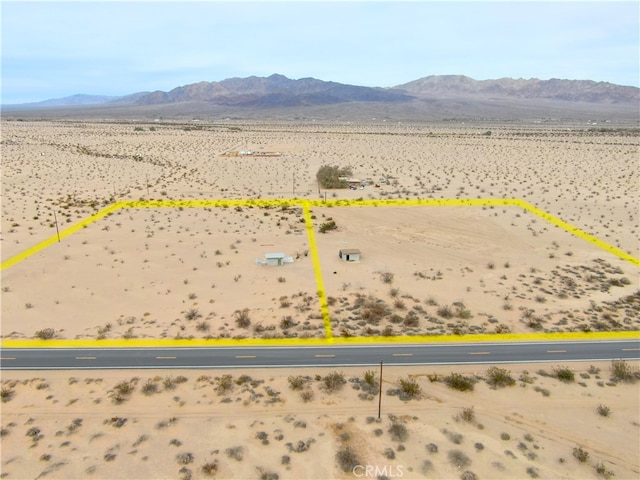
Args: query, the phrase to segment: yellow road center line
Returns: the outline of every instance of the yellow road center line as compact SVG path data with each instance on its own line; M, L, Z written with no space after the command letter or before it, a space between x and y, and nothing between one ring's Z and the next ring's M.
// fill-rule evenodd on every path
M94 360L97 358L94 356L81 356L79 357L75 357L77 361L78 360Z
M470 355L487 355L491 353L492 352L469 352Z
M328 358L335 357L335 355L333 354L316 354L318 355L313 355L317 358Z
M393 355L394 357L409 356L413 356L413 354L411 353L394 353Z
M547 353L565 353L568 351L564 350L548 350Z
M159 359L175 359L178 357L172 356L157 356L154 358Z
M256 358L256 356L254 355L238 355L234 357L238 359L243 359Z

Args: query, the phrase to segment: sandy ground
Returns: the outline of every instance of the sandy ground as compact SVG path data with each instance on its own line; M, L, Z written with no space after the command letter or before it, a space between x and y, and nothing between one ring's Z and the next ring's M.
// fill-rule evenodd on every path
M611 381L610 362L591 364L574 363L569 366L576 380L566 384L553 376L554 370L567 365L550 364L501 366L516 380L513 386L494 388L487 384L487 366L385 367L381 417L378 421L377 366L371 394L365 393L364 368L275 370L125 371L3 372L3 388L13 393L2 404L2 478L210 478L202 466L214 465L215 478L347 479L364 478L534 478L597 479L614 473L617 479L631 479L640 476L638 412L640 408L637 384ZM476 380L473 391L452 390L442 381L454 372ZM400 388L400 380L413 380L423 391L417 398L404 401L391 393ZM327 391L324 380L334 372L346 380L336 391ZM293 390L288 379L295 375L307 378L300 390ZM116 392L125 383L132 389L115 401ZM230 388L221 389L223 375L231 375ZM576 456L579 448L588 455L583 463ZM350 448L354 458L336 456ZM597 412L600 406L610 408L607 417Z
M136 199L263 198L521 198L630 253L638 256L638 138L631 133L493 129L491 137L478 129L457 130L406 125L373 126L264 124L228 126L149 125L4 121L2 125L2 255L3 261L56 233L56 220L62 230L116 200ZM121 209L2 273L2 337L31 338L40 330L53 328L57 338L307 337L324 335L308 240L301 211L295 209L247 208ZM339 229L316 236L335 335L371 335L640 329L639 268L517 208L448 207L400 208L317 208L312 211L317 228L331 217ZM352 166L354 176L379 183L361 190L318 191L314 173L322 163ZM257 265L254 260L279 251L297 260L279 269ZM364 252L360 264L345 264L337 258L339 248L354 247ZM226 157L225 151L282 152L282 157ZM239 328L236 312L248 309L249 326ZM380 280L384 272L394 275L387 284Z
M415 375L426 396L406 403L385 393L383 421L376 423L376 395L361 400L349 381L340 392L326 393L314 377L328 371L230 371L235 381L249 374L229 392L218 396L215 377L228 372L2 372L3 385L14 393L2 406L2 474L13 478L133 478L205 478L202 466L211 461L221 478L313 478L357 478L340 469L335 455L346 444L353 446L359 463L389 468L369 477L399 478L399 466L405 478L458 478L468 470L483 478L603 478L610 469L619 478L638 478L638 386L609 383L609 364L599 365L602 374L588 373L589 365L574 364L577 380L571 384L533 373L553 366L512 367L516 379L524 368L537 377L534 382L495 391L479 381L474 392L457 392L424 376L431 373L450 374L451 368L390 369L384 387L392 388L403 375ZM521 198L638 257L638 136L632 132L503 127L480 128L424 125L301 125L282 123L207 125L2 121L2 261L55 234L56 219L62 230L116 200L235 198ZM244 207L120 210L2 272L2 338L31 338L45 329L53 329L56 338L320 337L325 336L303 217L297 209ZM464 208L316 208L312 212L317 227L331 218L339 228L316 236L334 336L503 332L640 330L639 268L518 209ZM354 176L380 184L360 190L319 191L314 175L321 164L351 165ZM287 385L289 375L308 375L314 399L306 403ZM279 268L257 265L255 260L275 251L294 257L295 262ZM391 413L406 425L410 436L402 442L390 439ZM135 391L118 406L111 399L116 384L130 380ZM343 263L337 255L339 248L358 248L364 253L360 263ZM282 151L282 157L227 157L225 151ZM448 459L449 451L459 449L472 463L459 469ZM454 417L473 405L476 422L454 421ZM158 393L146 397L141 390L148 379L158 385ZM183 373L187 381L167 388L163 380ZM572 454L580 445L590 454L582 464ZM614 414L606 418L595 411L600 403L609 406ZM224 452L243 445L242 461ZM363 370L344 370L346 378L362 378ZM242 311L249 317L248 327L237 324ZM485 365L465 372L485 375ZM464 435L457 445L451 432ZM267 444L255 437L265 431Z

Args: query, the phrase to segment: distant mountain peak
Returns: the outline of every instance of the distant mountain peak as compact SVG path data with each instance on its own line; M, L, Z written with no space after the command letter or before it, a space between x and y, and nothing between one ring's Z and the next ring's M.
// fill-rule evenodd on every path
M461 75L442 75L440 76L428 76L394 87L407 93L419 97L457 96L512 97L532 99L547 99L567 101L610 104L636 102L640 101L639 89L635 87L617 85L606 82L597 82L590 80L570 80L553 78L548 80L541 80L536 78L524 79L505 78L485 80L477 80Z
M351 102L388 102L409 101L413 99L411 95L393 90L349 85L319 80L312 78L290 79L281 74L274 73L268 77L253 76L242 78L235 77L216 82L200 82L176 88L168 92L157 92L137 98L134 103L147 105L193 101L207 102L214 105L237 106L263 108L320 105L324 105Z

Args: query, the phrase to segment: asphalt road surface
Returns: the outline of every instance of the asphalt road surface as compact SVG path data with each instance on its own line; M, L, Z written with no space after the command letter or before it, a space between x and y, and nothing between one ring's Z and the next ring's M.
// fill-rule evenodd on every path
M634 360L640 359L640 339L619 341L568 341L493 343L360 345L279 347L275 346L252 347L142 348L91 348L73 349L59 348L3 349L0 354L0 369L5 370L128 369L163 368L225 368L370 366L382 362L386 365L488 364L507 363L560 362L613 360L617 359Z

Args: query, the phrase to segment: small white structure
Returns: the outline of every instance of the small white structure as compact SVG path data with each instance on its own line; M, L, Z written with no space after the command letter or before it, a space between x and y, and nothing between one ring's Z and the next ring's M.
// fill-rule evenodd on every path
M343 260L349 262L359 262L361 258L361 251L357 249L339 249L339 257Z
M256 263L258 264L270 266L281 266L287 263L293 263L294 261L293 257L288 257L283 253L268 253L264 255L264 259L256 259Z

